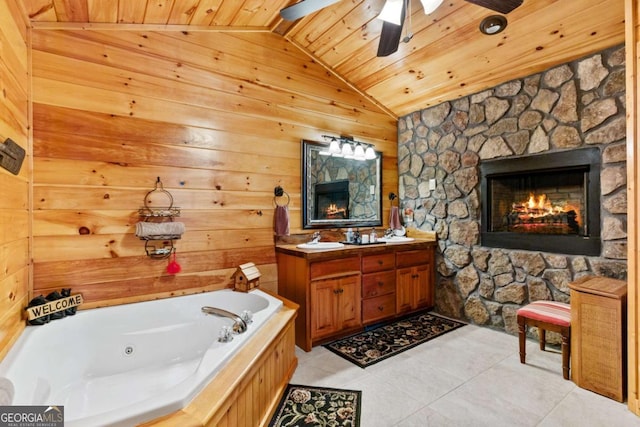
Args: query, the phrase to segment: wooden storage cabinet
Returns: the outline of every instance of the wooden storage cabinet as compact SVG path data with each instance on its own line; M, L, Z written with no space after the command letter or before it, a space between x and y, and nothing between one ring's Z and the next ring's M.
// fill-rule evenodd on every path
M417 251L404 251L396 253L396 310L398 314L411 312L419 309L433 306L434 302L434 282L433 251L415 250Z
M311 282L311 340L316 340L336 334L343 330L360 326L361 322L360 295L360 276L356 275L323 280L315 280Z
M599 277L593 277L570 283L571 313L571 379L579 386L623 403L626 391L626 301L627 285L625 281Z

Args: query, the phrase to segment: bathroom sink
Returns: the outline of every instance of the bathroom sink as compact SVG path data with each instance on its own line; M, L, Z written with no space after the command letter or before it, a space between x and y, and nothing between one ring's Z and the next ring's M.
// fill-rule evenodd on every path
M414 238L402 236L394 236L390 237L382 237L377 240L381 242L392 243L408 242L416 240Z
M337 242L318 242L316 243L309 243L299 244L298 243L297 248L304 249L314 249L318 250L325 249L335 249L344 247L344 244Z

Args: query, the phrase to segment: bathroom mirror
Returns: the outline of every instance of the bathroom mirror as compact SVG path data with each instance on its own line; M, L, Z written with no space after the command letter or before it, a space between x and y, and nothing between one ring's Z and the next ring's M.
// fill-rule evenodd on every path
M302 223L304 229L378 226L382 226L382 153L376 151L375 159L363 160L320 154L328 151L329 144L303 140L302 149Z

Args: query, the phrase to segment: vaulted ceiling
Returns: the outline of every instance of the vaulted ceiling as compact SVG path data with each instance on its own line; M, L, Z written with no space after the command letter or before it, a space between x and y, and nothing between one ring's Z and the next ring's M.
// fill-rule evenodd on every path
M411 18L406 21L405 30L413 32L413 38L407 43L401 43L397 53L379 59L376 54L382 22L376 18L386 0L343 0L294 22L282 21L278 11L297 0L21 0L35 28L68 28L91 27L105 29L138 29L142 27L158 30L203 31L265 31L278 33L354 88L375 102L394 118L444 101L471 94L514 78L525 76L614 45L624 43L624 0L525 0L522 5L507 15L508 25L505 31L492 36L483 35L478 29L480 21L494 12L462 0L446 0L432 15L425 15L419 0L411 0Z

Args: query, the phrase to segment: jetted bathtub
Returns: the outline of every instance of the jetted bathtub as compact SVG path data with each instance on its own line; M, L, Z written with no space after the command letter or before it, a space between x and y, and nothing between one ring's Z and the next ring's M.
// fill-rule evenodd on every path
M133 425L177 411L189 403L243 345L282 305L281 301L259 290L246 293L223 290L213 292L82 311L42 326L28 326L0 365L0 377L12 382L15 390L12 405L64 405L66 426ZM253 320L245 333L234 335L231 342L217 342L222 326L233 326L233 319L201 313L203 305L220 308L239 315L246 309L253 313Z

